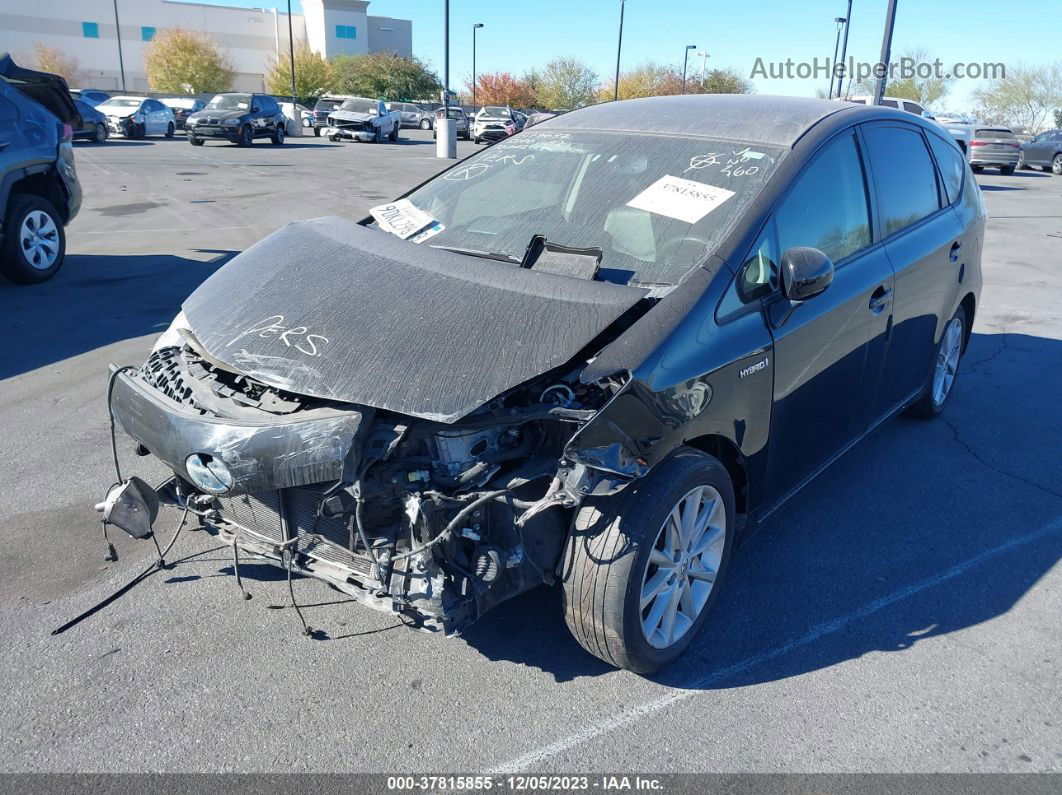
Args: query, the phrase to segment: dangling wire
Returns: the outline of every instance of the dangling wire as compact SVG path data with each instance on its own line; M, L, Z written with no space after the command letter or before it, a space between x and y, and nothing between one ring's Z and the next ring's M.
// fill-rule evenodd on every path
M296 600L293 587L292 572L292 560L293 556L290 550L285 549L282 554L285 567L287 574L287 582L292 605L297 614L302 626L302 633L308 637L313 637L313 629L308 625Z
M236 581L244 600L250 600L253 595L246 591L243 585L240 570L239 555L237 541L237 537L234 535L232 543L233 563Z
M123 481L118 458L116 438L116 430L114 414L112 408L112 398L114 385L118 376L124 372L138 369L132 365L126 365L117 368L110 376L108 380L107 393L107 407L110 431L112 457L116 481L114 485L120 485Z
M186 503L179 525L165 548L160 551L159 558L137 576L95 605L51 632L52 636L61 634L115 601L142 581L154 573L165 568L165 555L170 552L185 526L190 509Z

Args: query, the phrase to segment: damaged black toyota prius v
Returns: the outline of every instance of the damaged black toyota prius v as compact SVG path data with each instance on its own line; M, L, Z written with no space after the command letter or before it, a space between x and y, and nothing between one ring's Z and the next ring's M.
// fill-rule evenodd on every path
M875 427L901 411L929 419L945 408L978 306L985 211L979 190L955 141L932 122L886 108L782 97L688 96L609 103L563 114L477 153L358 223L334 217L289 224L232 259L193 293L143 365L112 370L108 403L118 427L174 473L158 490L122 477L100 506L106 520L147 538L159 501L176 505L242 553L324 581L370 607L394 612L423 629L457 633L494 605L540 584L559 583L568 627L586 650L616 667L655 672L683 653L711 611L740 538Z

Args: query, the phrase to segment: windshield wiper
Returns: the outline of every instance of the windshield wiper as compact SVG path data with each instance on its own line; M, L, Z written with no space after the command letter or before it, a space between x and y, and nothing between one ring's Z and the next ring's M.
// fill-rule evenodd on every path
M472 249L439 245L433 245L432 248L440 249L460 254L517 264L522 262L521 258L502 253L490 252Z

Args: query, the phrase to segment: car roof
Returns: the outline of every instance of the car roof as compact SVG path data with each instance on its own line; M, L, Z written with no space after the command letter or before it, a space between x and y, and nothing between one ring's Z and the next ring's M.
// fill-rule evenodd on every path
M110 96L109 99L114 100L138 100L143 101L149 98L148 97L135 95L116 95L114 96Z
M910 115L894 109L821 99L781 96L726 94L705 94L652 97L599 104L572 111L539 124L568 129L604 130L683 135L728 140L736 140L790 147L810 129L825 118L843 113L848 119L856 116L881 117L884 113Z

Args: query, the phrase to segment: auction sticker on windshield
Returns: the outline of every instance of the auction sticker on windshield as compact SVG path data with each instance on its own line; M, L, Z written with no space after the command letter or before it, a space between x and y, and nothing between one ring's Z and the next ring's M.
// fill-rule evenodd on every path
M371 208L370 213L377 222L382 230L395 235L403 239L409 239L429 226L437 223L431 216L418 208L407 199L403 199L391 203Z
M734 195L733 191L666 174L628 202L627 206L676 219L691 224L698 222L704 217Z

